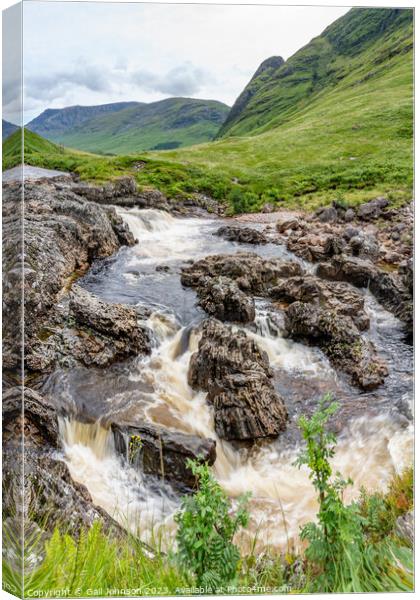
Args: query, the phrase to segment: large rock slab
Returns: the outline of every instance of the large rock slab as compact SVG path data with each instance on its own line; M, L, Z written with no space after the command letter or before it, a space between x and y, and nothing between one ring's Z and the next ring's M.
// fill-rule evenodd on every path
M133 307L125 305L104 302L88 291L74 284L65 300L61 302L52 319L44 323L42 331L37 337L29 339L26 348L26 364L33 371L46 374L58 365L69 367L80 363L88 367L93 366L103 368L113 363L133 356L147 354L151 349L151 333Z
M170 431L154 425L144 423L135 425L124 425L113 423L112 428L116 450L132 465L147 475L153 475L164 481L168 482L184 492L196 488L196 480L187 464L187 459L193 459L211 466L216 461L216 440Z
M265 235L261 232L253 228L248 227L228 226L221 226L217 231L215 235L222 237L230 241L234 241L239 243L256 244L264 244L268 241Z
M275 390L272 381L272 373L267 355L243 331L236 331L214 319L208 319L202 325L198 351L191 356L188 377L189 384L194 388L207 391L207 400L214 408L216 434L221 438L232 441L254 441L258 439L277 436L286 426L287 412L282 399Z
M246 323L254 321L255 317L255 304L253 299L240 290L237 284L233 281L226 277L219 277L215 278L205 277L197 289L199 300L198 304L210 315L222 321L226 321Z
M329 282L314 276L309 275L304 277L295 277L284 279L276 286L270 290L270 298L284 302L291 303L298 301L313 304L318 307L325 308L334 312L338 315L346 316L350 317L359 330L363 331L369 328L369 318L364 309L364 296L349 284L342 282Z
M182 270L181 281L183 285L191 287L199 287L206 276L212 278L223 276L235 281L241 291L251 294L265 295L268 289L276 284L279 278L302 274L303 270L299 263L277 259L265 259L254 253L248 252L239 252L235 254L228 254L212 255L197 261Z
M25 209L23 223L21 206L23 188L20 183L3 184L4 253L3 258L4 282L4 299L6 315L4 335L4 350L8 370L19 369L20 362L19 333L19 322L11 313L19 314L19 302L24 284L25 318L25 344L29 345L42 337L46 322L55 318L57 305L62 297L70 288L73 281L88 268L95 259L110 256L122 246L134 244L134 239L127 227L112 207L95 204L76 194L71 180L42 179L35 182L25 182ZM22 225L25 229L25 242L24 253L19 239ZM24 272L24 281L20 278Z
M377 356L372 343L361 337L359 332L350 317L337 315L335 312L317 307L307 303L296 301L285 310L285 328L289 337L298 340L303 339L320 347L335 367L350 375L353 383L364 390L373 390L381 385L388 373L386 366L382 360Z

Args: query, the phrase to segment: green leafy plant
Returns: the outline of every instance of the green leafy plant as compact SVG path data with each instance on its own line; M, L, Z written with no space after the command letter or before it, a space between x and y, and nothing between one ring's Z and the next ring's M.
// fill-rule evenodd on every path
M197 585L204 588L208 591L213 591L232 582L236 577L240 554L238 548L233 542L234 535L241 527L245 527L248 522L248 516L247 507L248 495L243 496L239 499L238 508L234 514L231 510L231 503L226 495L211 473L209 467L190 460L187 464L198 480L198 489L194 495L184 497L180 512L176 515L175 519L178 524L177 541L178 545L177 558L182 569L187 573L192 573Z
M391 537L384 537L391 532L384 524L385 504L382 498L374 495L369 498L363 491L361 501L345 505L343 499L344 489L353 482L349 479L343 479L338 473L334 478L330 461L335 454L336 436L325 428L329 420L339 407L338 402L332 402L331 396L327 395L321 401L318 409L310 419L302 415L298 421L305 443L305 448L300 454L296 462L299 467L304 465L309 468L309 475L317 494L319 506L318 522L306 524L301 530L301 539L308 543L305 553L308 565L307 571L310 591L339 592L410 590L413 584L412 575L412 554L408 549L397 545Z

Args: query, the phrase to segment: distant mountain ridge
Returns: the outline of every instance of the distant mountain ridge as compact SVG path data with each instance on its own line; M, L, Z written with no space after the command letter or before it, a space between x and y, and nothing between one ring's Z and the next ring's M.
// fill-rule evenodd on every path
M10 122L3 119L2 120L2 142L6 139L16 131L20 128L16 125Z
M169 98L164 100L152 103L126 102L94 106L76 106L59 109L48 109L28 124L28 129L56 143L82 150L99 153L119 154L150 150L171 149L208 141L213 139L230 110L228 106L218 101L183 98Z
M385 68L388 60L397 54L407 52L412 48L412 33L413 11L405 9L354 8L326 28L323 33L303 47L285 62L279 57L274 57L264 61L233 106L217 137L253 135L272 129L286 122L290 117L311 104L321 92L332 90L355 71L364 69L371 47L374 51L371 77ZM376 46L381 41L387 44L382 53ZM390 39L395 35L395 41Z

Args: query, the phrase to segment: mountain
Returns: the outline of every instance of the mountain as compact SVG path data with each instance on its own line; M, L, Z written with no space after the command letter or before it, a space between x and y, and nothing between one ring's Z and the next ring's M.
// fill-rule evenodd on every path
M3 119L2 120L2 142L6 139L11 135L17 130L20 128L16 125Z
M352 86L363 82L363 77L379 77L387 68L388 63L395 57L411 50L413 41L410 28L413 18L412 10L403 9L384 9L354 8L327 28L323 33L297 52L285 62L279 57L270 58L261 65L233 106L224 124L218 133L218 137L254 135L280 125L316 101L320 94L333 93L338 86L342 89L346 81ZM354 82L354 76L358 71L361 75L359 82Z
M88 107L71 107L63 109L49 109L28 124L27 128L54 142L78 149L99 153L110 154L132 153L147 150L158 150L186 146L212 140L229 112L229 107L218 101L181 98L170 98L164 100L147 104L143 103L125 103Z
M91 120L104 115L108 115L140 104L136 102L121 102L94 106L72 106L61 109L47 109L37 117L30 122L26 127L44 137L51 138L63 135L81 127Z

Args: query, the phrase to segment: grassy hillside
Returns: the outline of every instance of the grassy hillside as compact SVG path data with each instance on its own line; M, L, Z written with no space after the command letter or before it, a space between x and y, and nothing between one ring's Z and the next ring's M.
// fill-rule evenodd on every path
M127 154L147 150L157 150L187 146L213 139L229 112L229 108L221 102L181 98L170 98L165 100L148 104L140 103L128 103L124 106L109 105L113 110L97 110L104 107L72 107L56 111L47 111L28 125L29 129L57 143L70 147L102 154Z
M83 178L100 181L122 174L132 174L141 186L153 186L173 197L202 192L229 203L234 211L257 211L266 201L281 207L312 209L336 199L353 205L380 195L387 195L394 205L412 198L413 172L413 75L412 22L407 19L389 31L386 27L380 35L368 44L360 37L362 50L358 57L358 65L332 86L327 86L303 106L278 124L259 134L226 138L192 147L168 151L113 157L101 157L54 147L41 151L42 141L25 136L26 161L41 166L77 171ZM357 22L360 29L370 13L385 12L389 9L355 9L349 13ZM347 48L346 33L349 24L346 20L346 28L339 30L332 25L335 43ZM12 165L14 159L10 149L13 136L6 143L6 164Z
M333 92L336 86L341 83L357 84L358 80L352 77L354 73L359 73L361 81L365 76L372 77L386 69L388 61L396 54L402 54L412 47L412 27L413 15L412 10L386 9L352 9L285 62L277 57L263 63L236 102L219 133L219 137L256 134L287 122L290 118L315 101L319 94Z

